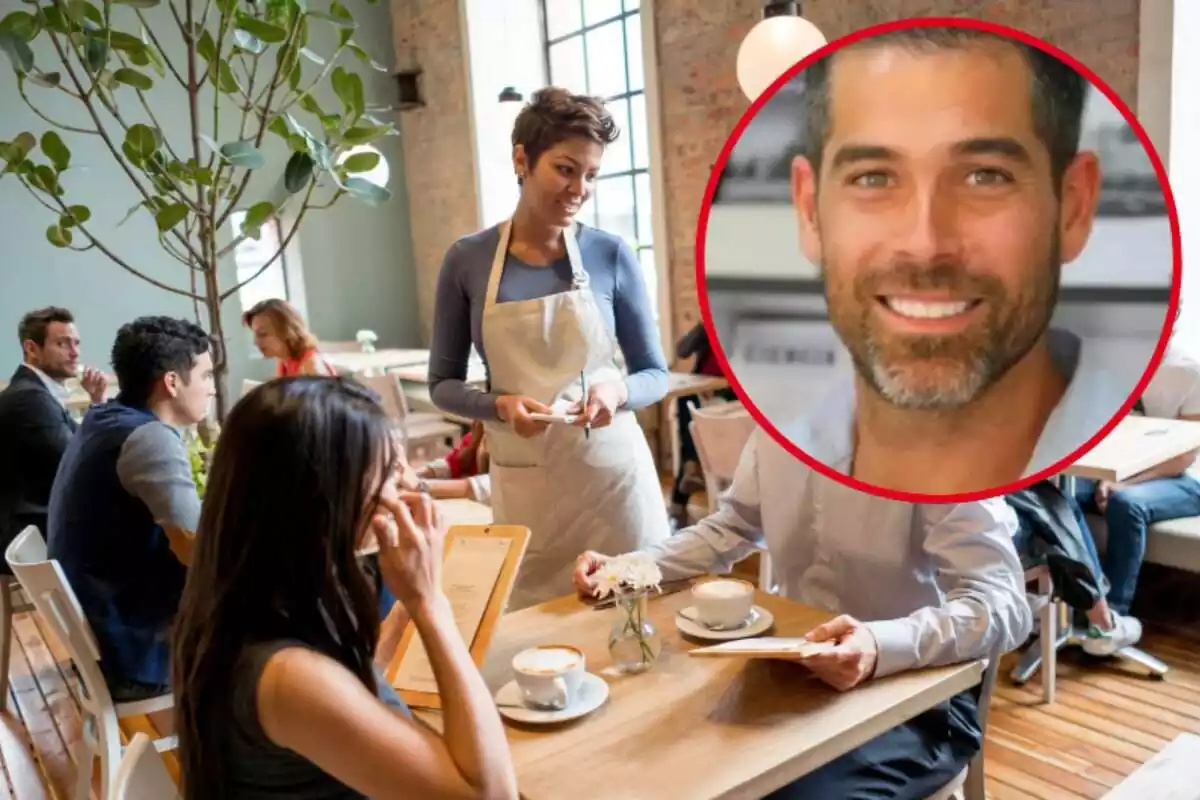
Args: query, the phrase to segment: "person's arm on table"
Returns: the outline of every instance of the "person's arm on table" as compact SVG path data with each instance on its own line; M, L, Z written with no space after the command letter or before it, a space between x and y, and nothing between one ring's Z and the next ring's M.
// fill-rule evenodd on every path
M715 572L726 573L737 563L765 547L763 534L759 490L757 449L760 432L752 435L743 451L730 489L721 497L717 511L696 523L644 551L655 559L662 572L664 581L673 581ZM578 557L574 579L579 594L591 596L590 575L602 566L605 558L613 554L601 554L589 551Z

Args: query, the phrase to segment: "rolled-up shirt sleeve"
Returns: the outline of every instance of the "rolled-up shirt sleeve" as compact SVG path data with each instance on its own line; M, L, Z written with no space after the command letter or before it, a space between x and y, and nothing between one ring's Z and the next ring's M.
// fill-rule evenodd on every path
M741 455L731 486L720 498L717 511L645 551L653 557L658 564L665 580L677 580L713 572L727 573L736 563L765 548L760 501L758 467L758 436L751 436Z
M940 606L923 608L903 618L865 623L878 644L876 678L915 668L963 662L1013 650L1027 638L1032 628L1032 614L1025 596L1023 571L1012 541L1018 524L1015 513L1001 497L983 501L959 504L933 504L919 506L926 530L924 548L937 567L937 581L946 598Z
M179 434L162 422L151 422L136 429L126 440L117 461L117 474L122 486L147 506L157 524L195 532L199 523L201 504L192 475L191 467L184 444Z

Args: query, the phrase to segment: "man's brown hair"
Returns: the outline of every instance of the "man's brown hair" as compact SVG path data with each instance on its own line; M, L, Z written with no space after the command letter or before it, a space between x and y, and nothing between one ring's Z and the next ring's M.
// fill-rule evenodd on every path
M308 351L317 347L317 339L309 332L303 319L295 308L282 299L272 298L257 303L243 315L243 322L248 328L256 317L264 316L269 319L276 335L283 341L291 358L300 358Z
M583 137L603 146L613 144L621 133L601 98L574 94L563 88L550 86L539 90L532 95L530 102L523 107L515 122L512 134L512 146L522 145L531 170L543 153L561 142L578 137Z
M49 326L54 323L73 324L75 320L71 312L64 308L51 306L27 312L22 318L18 326L18 339L22 346L25 341L32 341L39 347L44 346Z

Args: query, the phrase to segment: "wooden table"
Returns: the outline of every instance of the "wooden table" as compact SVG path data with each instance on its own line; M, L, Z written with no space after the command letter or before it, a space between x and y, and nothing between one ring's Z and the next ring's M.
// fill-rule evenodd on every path
M1131 415L1121 421L1115 429L1093 449L1064 470L1064 475L1118 482L1200 447L1200 422L1156 418Z
M511 659L518 650L540 643L570 643L585 650L589 670L607 679L611 691L607 704L586 717L553 729L506 725L522 798L529 800L591 800L759 798L981 681L983 666L978 662L908 673L872 681L844 694L830 689L799 664L773 661L689 657L687 651L698 645L684 640L673 623L675 612L690 603L687 591L652 599L650 614L663 637L663 653L650 671L641 675L615 676L605 674L611 662L606 642L616 611L592 609L571 596L503 616L482 671L493 692L511 680ZM775 615L775 635L802 635L832 615L776 596L759 593L757 602ZM435 727L441 722L439 711L416 712Z
M429 349L383 349L371 353L357 352L338 352L322 354L332 365L340 370L353 373L367 373L384 372L399 367L406 367L415 364L426 364L429 360Z
M391 369L388 371L400 380L407 383L428 384L428 360L417 364L412 364ZM468 365L467 383L477 385L486 383L487 378L486 366L479 360L472 360Z

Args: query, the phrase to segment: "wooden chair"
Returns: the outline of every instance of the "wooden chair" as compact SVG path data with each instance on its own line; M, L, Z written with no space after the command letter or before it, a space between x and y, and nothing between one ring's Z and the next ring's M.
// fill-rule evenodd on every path
M705 481L710 514L716 511L720 496L731 484L743 451L757 425L754 419L741 404L729 403L692 407L692 420L689 427L694 441ZM759 588L773 594L775 589L769 555L765 551L760 554Z
M127 747L115 774L109 793L110 800L179 800L181 794L168 772L152 740L145 733L135 733Z
M7 548L4 557L48 629L66 647L82 684L80 702L84 723L75 761L77 772L74 800L89 800L94 759L99 756L102 800L106 797L122 755L120 719L146 715L173 708L173 695L126 703L114 703L100 667L100 657L97 642L83 611L58 562L49 558L44 540L36 527L29 526ZM177 737L170 736L152 740L157 751L177 748Z
M0 672L0 712L6 710L9 697L9 667L13 636L12 618L15 613L29 612L34 609L25 596L16 578L10 575L0 575Z
M371 388L379 395L384 409L400 428L406 452L410 461L421 459L426 460L436 457L446 450L455 448L461 442L463 431L460 425L432 412L414 412L409 409L402 387L395 375L370 375L359 373L355 377L358 381Z

